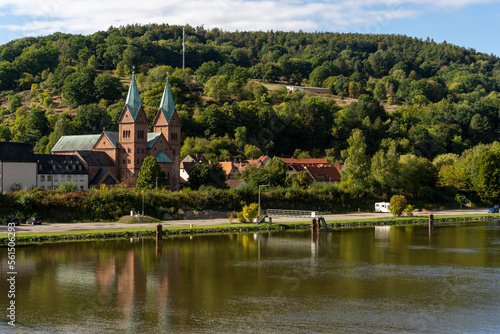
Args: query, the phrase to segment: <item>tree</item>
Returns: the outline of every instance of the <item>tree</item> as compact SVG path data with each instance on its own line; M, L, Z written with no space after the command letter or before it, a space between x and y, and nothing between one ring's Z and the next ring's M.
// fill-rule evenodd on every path
M111 123L111 116L107 113L105 108L97 104L91 104L82 106L78 109L77 114L75 118L75 122L80 122L82 129L83 133L100 133L104 127L108 127Z
M366 147L365 138L361 130L355 128L348 140L349 148L341 152L342 156L345 160L344 169L341 173L342 179L342 183L355 194L360 194L365 191L368 185L368 179L370 168L370 163L369 158L366 154Z
M423 188L434 188L438 179L438 172L436 168L428 159L410 154L400 156L400 184L403 190L412 194L421 195Z
M262 151L257 147L253 145L247 144L244 148L244 153L246 158L252 159L260 157L262 155Z
M11 131L9 127L2 124L1 126L0 124L0 142L8 142L10 141L12 136Z
M209 62L204 62L195 72L197 80L203 83L205 83L212 77L216 75L220 66L220 64L213 61L207 61Z
M141 62L142 54L141 50L139 50L136 46L130 45L123 51L123 60L128 67L131 68L134 66L139 66Z
M396 151L396 142L392 139L388 151L380 150L374 155L371 161L371 173L375 179L384 191L390 191L397 188L399 179L399 156Z
M206 186L210 186L223 189L226 188L226 175L222 167L218 164L203 164L199 163L199 164L194 165L189 173L189 178L186 186L190 188L195 190L199 189L202 185Z
M269 182L268 174L264 168L258 167L254 164L251 164L248 166L242 171L241 176L244 181L248 184L251 184L256 186L266 184L270 183Z
M264 169L267 175L269 182L272 186L285 186L287 168L287 164L277 157L273 157L265 166Z
M500 152L490 150L481 154L477 160L477 173L473 178L473 184L476 191L483 201L489 204L497 204L500 199Z
M95 69L87 66L88 67L82 67L76 72L68 76L67 77L64 85L62 88L63 95L66 100L73 106L85 104L90 104L98 101L95 96L94 81L95 83L96 74Z
M120 99L122 95L123 87L122 83L118 77L111 76L110 74L102 74L104 75L97 76L94 81L95 93L96 100L99 101L102 99L106 100L113 101Z
M9 99L8 109L10 113L16 113L14 112L18 109L17 108L22 106L21 98L19 95L15 94L10 96Z
M144 160L140 171L137 178L136 189L154 189L158 186L160 189L167 186L168 182L165 172L161 170L161 168L159 164L154 157L148 155Z
M407 207L408 205L405 196L399 195L394 195L393 197L392 195L390 202L389 211L394 215L399 217L402 213Z
M8 90L14 88L15 84L15 81L18 77L18 72L14 66L9 62L0 60L0 90Z
M287 187L288 186L297 186L301 188L307 188L311 185L313 181L311 177L307 171L301 171L296 174L287 175L286 180Z
M228 87L229 77L225 75L219 75L211 77L205 84L204 91L206 96L213 97L218 103L229 98L229 94Z

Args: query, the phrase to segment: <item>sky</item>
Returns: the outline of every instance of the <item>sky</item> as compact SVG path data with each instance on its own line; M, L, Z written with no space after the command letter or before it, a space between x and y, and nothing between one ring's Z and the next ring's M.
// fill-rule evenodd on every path
M58 32L88 35L97 31L129 24L167 23L173 25L203 26L207 29L217 28L228 31L254 31L259 30L350 32L376 34L400 34L424 39L428 37L437 42L445 42L473 49L479 52L500 56L500 44L497 39L500 28L500 0L261 0L159 0L0 0L0 46L14 39L30 36L42 36Z

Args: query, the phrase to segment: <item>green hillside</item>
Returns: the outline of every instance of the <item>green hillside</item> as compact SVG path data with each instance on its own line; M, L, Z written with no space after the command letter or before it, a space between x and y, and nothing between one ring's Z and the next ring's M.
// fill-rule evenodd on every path
M262 152L273 156L328 157L330 162L346 162L349 158L349 138L363 141L365 160L395 154L398 158L409 155L435 162L434 167L452 166L472 155L476 158L499 138L500 68L499 58L462 47L399 35L379 35L289 32L230 32L186 26L186 69L182 69L182 27L166 25L134 25L100 31L87 36L58 33L43 37L18 39L0 46L0 140L32 143L36 151L48 153L61 135L99 133L103 127L115 131L132 69L134 67L144 107L151 122L158 108L167 72L183 127L182 155L201 152L208 160L222 160L254 156ZM286 84L328 88L331 94L319 96L287 92ZM460 190L471 189L473 181L470 176L460 186L454 173L446 179L441 172L441 185L451 185ZM474 164L467 163L466 169L472 172ZM370 160L366 165L368 169L374 162Z

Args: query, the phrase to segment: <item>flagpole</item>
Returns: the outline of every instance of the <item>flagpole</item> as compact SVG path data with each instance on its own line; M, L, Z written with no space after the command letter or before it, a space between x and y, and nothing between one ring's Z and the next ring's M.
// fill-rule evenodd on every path
M185 27L183 27L183 64L182 68L185 69Z

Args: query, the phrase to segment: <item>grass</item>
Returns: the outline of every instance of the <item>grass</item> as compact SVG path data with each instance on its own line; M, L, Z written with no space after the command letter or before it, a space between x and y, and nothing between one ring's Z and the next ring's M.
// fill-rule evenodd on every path
M154 237L156 226L148 227L133 227L133 221L130 221L131 226L126 228L85 230L61 232L19 233L16 234L16 243L20 243L26 245L43 242L47 242L75 240L89 240L127 238L136 236L147 237ZM187 234L195 234L202 233L206 234L229 233L260 230L275 229L308 229L312 223L307 222L297 222L275 223L272 224L264 223L257 225L246 223L226 223L210 225L205 225L189 227L163 227L163 232L176 235ZM328 220L326 224L332 224L335 229L341 229L340 225L350 227L368 223L371 225L388 224L428 223L428 216L414 216L412 217L382 217L370 219ZM439 224L446 223L453 223L465 220L491 218L495 218L500 217L500 214L474 214L472 215L443 215L435 216L435 220L449 220L449 222L438 222ZM0 246L5 245L8 235L7 231L0 233Z

